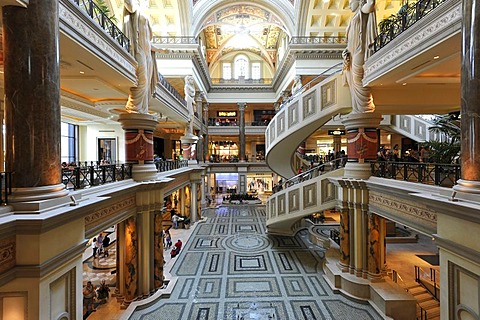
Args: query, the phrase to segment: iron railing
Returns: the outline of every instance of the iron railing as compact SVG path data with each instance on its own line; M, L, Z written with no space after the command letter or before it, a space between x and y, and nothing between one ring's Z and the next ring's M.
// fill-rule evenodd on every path
M185 106L186 106L186 102L184 97L169 83L161 73L158 74L159 78L159 83L168 91L174 96Z
M315 178L326 172L332 171L344 166L346 158L338 158L333 160L326 163L321 164L315 167L304 172L300 173L293 177L285 181L280 182L272 188L273 193L277 192L308 180Z
M346 44L346 37L344 36L317 36L319 37L311 36L295 36L290 39L289 45L304 44Z
M430 163L408 162L375 161L374 161L371 161L371 172L373 176L391 179L408 181L447 187L451 187L456 184L456 181L460 179L461 172L461 168L459 164L444 164Z
M413 5L405 5L403 12L380 22L379 25L385 24L384 31L378 34L374 42L374 52L376 52L382 48L404 31L433 10L447 0L421 0Z
M158 172L163 172L181 168L186 167L188 167L188 160L162 160L160 161L155 161L155 164Z
M100 162L86 162L71 163L67 168L62 168L62 181L67 189L81 189L105 184L132 178L132 164L122 164L118 163L114 164L100 165Z
M0 199L0 205L7 205L8 203L8 196L12 194L12 173L10 172L0 172L0 184L1 188Z
M154 36L152 40L153 44L166 44L170 45L175 44L198 44L198 39L192 36L177 36L173 37L161 36Z
M440 277L441 276L437 275L438 271L430 267L430 271L429 273L425 271L419 266L414 266L415 270L415 281L422 286L438 301L440 298Z
M125 51L129 52L130 48L130 41L122 32L110 18L91 0L73 0L74 3L91 18L99 24L103 30L105 30Z

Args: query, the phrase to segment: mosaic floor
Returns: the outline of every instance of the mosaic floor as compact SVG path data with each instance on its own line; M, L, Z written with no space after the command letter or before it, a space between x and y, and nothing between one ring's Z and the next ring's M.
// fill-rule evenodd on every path
M370 305L354 302L338 294L334 294L324 280L322 268L323 250L309 242L306 231L299 233L295 238L265 235L265 207L243 206L241 207L221 207L205 213L208 218L206 222L199 224L175 262L171 274L180 277L170 298L163 299L145 309L135 312L130 319L154 320L219 320L276 319L306 320L325 319L345 320L382 319Z

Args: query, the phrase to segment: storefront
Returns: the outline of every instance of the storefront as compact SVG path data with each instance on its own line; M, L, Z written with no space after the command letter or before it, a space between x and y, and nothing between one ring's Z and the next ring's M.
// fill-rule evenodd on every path
M271 193L272 189L272 174L270 173L257 173L253 174L247 174L247 191L250 192L255 192L255 191L260 194L269 193Z

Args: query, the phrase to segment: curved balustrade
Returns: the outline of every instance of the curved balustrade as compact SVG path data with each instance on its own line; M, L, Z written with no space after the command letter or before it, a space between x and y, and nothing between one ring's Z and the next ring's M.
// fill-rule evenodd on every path
M177 36L173 37L159 36L154 36L152 40L153 44L171 44L169 45L176 44L198 44L197 38L196 38L192 36Z
M328 77L319 83L295 96L281 109L277 113L268 126L265 132L266 152L266 162L271 169L282 177L289 178L295 175L296 171L293 167L293 157L300 142L303 141L335 116L339 114L345 114L351 111L351 101L348 87L343 86L341 75L337 73ZM336 68L332 67L320 76L325 76Z
M374 42L374 52L376 52L385 46L400 34L441 4L448 0L421 0L416 3L408 5L408 1L404 6L402 12L395 16L385 19L379 23L382 29L387 29L383 32L379 33Z
M121 31L112 20L110 20L102 10L95 4L93 0L73 0L74 3L85 12L89 15L88 16L98 23L102 28L104 30L126 51L129 52L130 45L130 41Z
M406 181L442 186L443 187L452 187L460 179L461 169L460 165L454 164L421 163L415 162L408 162L372 161L371 163L371 172L373 176Z
M249 79L242 78L234 79L215 78L211 78L213 84L232 84L239 85L243 84L254 85L262 85L271 84L272 82L272 78Z
M317 37L311 36L296 36L291 38L289 45L302 44L346 44L346 37L344 36L321 36Z
M163 172L177 169L181 168L188 167L188 160L162 160L160 161L156 161L155 164L158 172Z
M290 103L294 98L303 92L309 89L321 81L325 79L325 77L329 76L338 72L342 70L343 62L335 65L329 68L311 80L301 87L301 88L297 93L292 95L285 100L280 104L279 109L281 109L286 105Z

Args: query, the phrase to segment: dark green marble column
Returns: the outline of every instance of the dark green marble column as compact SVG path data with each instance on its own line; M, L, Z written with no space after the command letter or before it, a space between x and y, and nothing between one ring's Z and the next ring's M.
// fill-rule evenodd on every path
M61 135L59 45L59 17L57 0L30 0L27 8L12 6L3 7L3 38L4 60L6 140L6 171L13 172L13 194L10 200L14 202L46 199L67 195L61 180Z
M480 193L480 131L477 129L480 128L480 26L477 20L480 13L480 6L477 6L475 0L465 0L463 3L462 57L461 72L461 165L461 180L458 181L458 185L454 187L454 190L472 193Z

